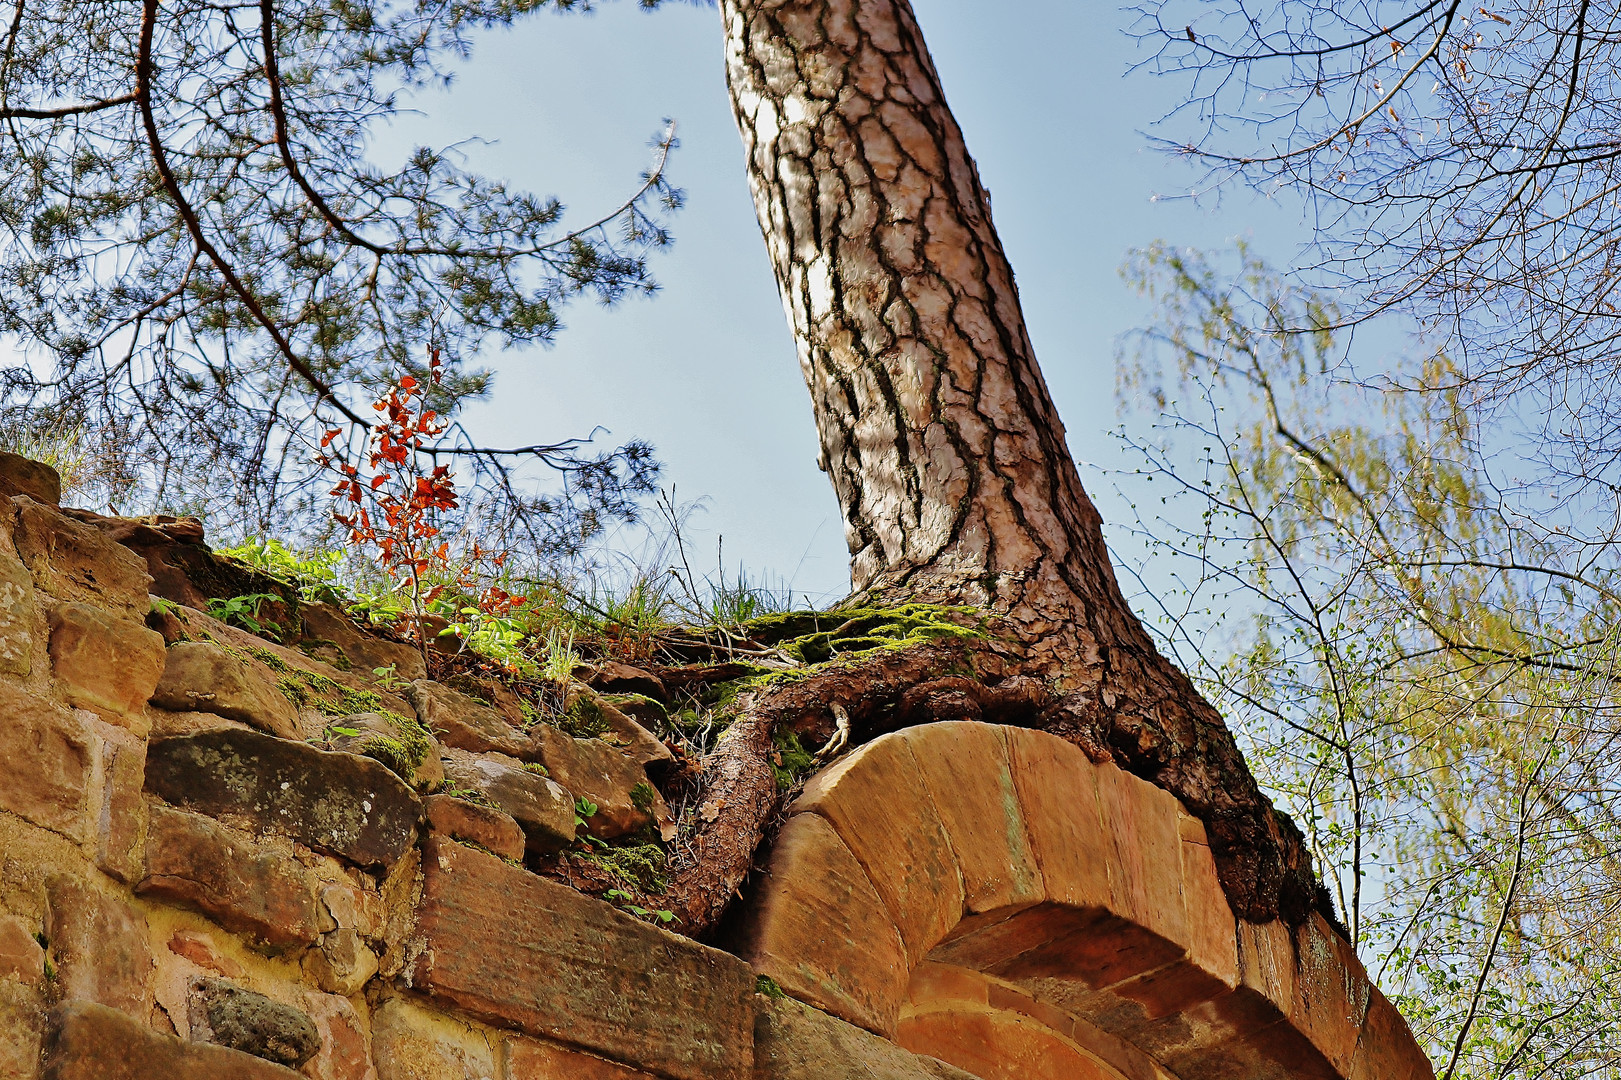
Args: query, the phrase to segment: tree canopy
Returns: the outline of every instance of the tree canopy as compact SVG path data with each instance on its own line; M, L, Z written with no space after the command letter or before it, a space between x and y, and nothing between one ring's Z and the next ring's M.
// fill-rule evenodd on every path
M454 421L460 405L488 391L491 373L477 362L485 349L550 343L566 303L583 295L605 303L657 289L648 258L670 239L666 218L682 201L665 171L674 133L657 137L651 167L595 219L571 220L560 202L466 170L454 149L417 148L398 164L375 159L374 136L421 89L450 80L477 30L499 27L535 10L588 10L582 0L259 0L227 4L146 0L15 0L0 35L0 329L28 361L4 370L0 422L14 434L51 424L141 467L123 478L160 505L191 509L229 498L239 528L285 527L325 491L310 459L324 428L347 421L363 439L366 402L399 373L421 372L436 349L447 372L433 404ZM628 514L657 473L650 448L640 442L598 453L569 438L511 449L486 447L454 424L431 452L457 458L491 507L543 549L570 547L608 516ZM564 471L564 498L536 496L514 481L512 465L529 459Z

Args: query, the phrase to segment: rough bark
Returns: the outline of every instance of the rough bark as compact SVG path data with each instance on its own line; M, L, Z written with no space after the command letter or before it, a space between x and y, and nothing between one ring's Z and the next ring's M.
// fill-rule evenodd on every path
M1021 671L1044 676L1067 695L1047 726L1175 792L1209 824L1229 895L1241 915L1264 920L1282 908L1297 916L1317 901L1296 831L1275 817L1221 719L1181 672L1162 657L1120 593L1102 537L1100 517L1084 492L1026 330L1012 273L992 224L988 198L946 100L907 0L722 0L729 85L755 203L815 409L822 459L843 509L855 588L866 597L972 605L1006 618Z

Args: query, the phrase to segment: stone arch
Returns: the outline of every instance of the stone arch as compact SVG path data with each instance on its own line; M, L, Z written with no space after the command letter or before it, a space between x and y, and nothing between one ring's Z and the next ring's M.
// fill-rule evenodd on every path
M1373 987L1350 945L1319 915L1293 930L1280 921L1256 925L1235 918L1220 887L1203 825L1169 793L1112 765L1096 765L1072 745L1041 731L950 721L911 728L875 740L815 777L794 804L738 923L736 950L792 997L918 1052L936 1056L991 1080L1292 1077L1316 1080L1433 1080L1433 1072L1396 1009Z

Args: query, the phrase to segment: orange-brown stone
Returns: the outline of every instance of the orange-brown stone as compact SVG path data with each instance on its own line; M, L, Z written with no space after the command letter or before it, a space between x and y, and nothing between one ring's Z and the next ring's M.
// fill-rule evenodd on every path
M665 932L605 904L506 863L479 850L430 836L424 846L422 891L407 977L413 987L467 1014L529 1034L565 1042L672 1080L742 1080L751 1073L754 975L738 958Z
M87 604L65 603L51 608L49 650L53 675L61 692L70 704L92 710L115 723L128 716L139 719L164 670L165 652L162 636L138 623L114 617L99 608Z
M1078 749L1053 736L1037 731L1018 729L1007 731L1012 772L1033 846L1042 869L1047 896L1054 902L1080 907L1108 907L1112 899L1111 880L1105 824L1099 808L1098 769Z
M200 911L227 929L248 934L273 947L314 944L320 934L313 880L288 852L264 845L207 817L154 804L150 806L145 875L136 887L136 893Z
M1046 897L1041 871L1027 832L1024 810L1015 784L1002 728L976 722L954 722L926 725L897 733L911 748L913 756L959 865L967 912L981 913L1038 902Z
M52 1014L52 1030L45 1049L41 1080L224 1080L300 1080L300 1073L244 1053L205 1043L191 1043L155 1031L115 1010L89 1003L74 1003L61 1008Z
M8 682L0 681L0 754L0 810L10 811L37 825L80 839L87 828L87 798L92 776L93 753L92 740L84 716L27 693Z
M521 860L525 849L524 835L516 820L501 810L445 795L433 795L424 799L422 805L429 829L454 839L472 843L505 858Z
M506 1070L504 1080L657 1080L652 1075L596 1056L574 1051L556 1044L516 1038L507 1040L505 1051Z
M750 908L738 951L759 972L772 978L791 996L875 1033L886 1035L892 1033L909 977L904 945L883 901L850 850L827 820L816 813L791 816L780 832Z
M46 930L50 953L59 974L62 1000L95 1002L144 1019L154 1003L150 983L155 969L144 918L124 900L99 892L84 880L63 876L52 880L48 889L48 915Z
M875 740L813 778L793 807L795 812L815 812L828 819L865 871L884 902L907 947L908 966L914 965L962 919L963 887L957 863L907 741L894 734Z

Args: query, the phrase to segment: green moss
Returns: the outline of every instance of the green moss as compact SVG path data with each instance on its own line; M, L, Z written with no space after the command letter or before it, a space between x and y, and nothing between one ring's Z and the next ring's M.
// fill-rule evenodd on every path
M756 985L755 992L774 1000L784 1000L787 996L777 983L770 977L765 975L759 975L756 979Z
M657 798L657 793L653 787L645 781L641 781L632 786L629 792L630 801L635 808L645 813L650 812Z
M579 694L570 704L559 720L559 727L573 736L579 738L592 738L600 735L608 729L609 725L607 717L595 700L588 695Z
M656 843L621 847L597 848L579 853L578 857L599 866L618 880L647 892L662 893L668 884L664 874L667 864L667 855Z
M545 766L541 764L530 762L523 765L525 770L540 776L545 777L549 776L549 772Z
M815 759L802 745L797 734L791 731L779 730L773 733L774 752L771 763L772 772L779 791L787 791L802 777L809 774L815 767Z
M431 741L427 731L419 721L382 709L381 714L394 732L394 738L374 733L361 744L361 753L377 760L409 783L431 751Z
M283 677L277 680L276 686L279 692L297 707L301 708L309 704L310 696L308 688L300 681L290 677Z

